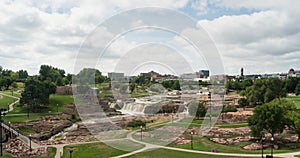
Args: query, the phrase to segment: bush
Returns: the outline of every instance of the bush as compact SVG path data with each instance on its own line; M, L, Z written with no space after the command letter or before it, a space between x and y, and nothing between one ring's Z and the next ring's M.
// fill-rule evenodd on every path
M132 128L136 127L145 126L145 122L144 122L141 120L133 120L127 124L127 127L134 127Z
M227 107L229 108L225 108L223 111L223 113L232 112L237 112L237 108L233 107Z

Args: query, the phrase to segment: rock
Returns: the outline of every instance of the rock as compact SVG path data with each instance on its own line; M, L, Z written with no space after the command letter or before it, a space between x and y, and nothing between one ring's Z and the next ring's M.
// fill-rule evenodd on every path
M255 143L253 143L249 145L243 147L243 149L248 150L261 150L261 144ZM264 147L265 147L265 146L264 145Z
M45 147L39 148L35 148L30 151L30 148L20 140L18 139L11 139L4 145L4 149L9 153L18 157L34 156L38 156L47 155L48 153L48 149Z

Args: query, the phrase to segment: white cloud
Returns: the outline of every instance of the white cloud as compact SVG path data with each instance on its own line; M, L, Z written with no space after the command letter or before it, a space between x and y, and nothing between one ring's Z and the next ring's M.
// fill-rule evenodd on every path
M225 68L227 73L236 74L238 73L240 67L244 67L250 71L247 72L269 72L280 71L285 72L296 62L300 62L299 58L293 59L294 60L283 59L283 57L292 52L298 52L300 49L299 43L300 35L300 26L298 22L300 18L300 14L295 14L297 11L294 6L296 4L286 2L282 3L283 1L277 3L273 1L266 1L266 3L260 3L256 1L245 1L225 0L218 4L223 7L236 9L244 7L253 9L262 10L248 15L224 16L211 20L201 20L197 23L206 30L207 30L212 37L214 39L219 50L224 59ZM294 1L292 2L299 3Z
M208 1L206 0L197 0L193 2L191 6L192 8L198 11L197 15L203 15L208 13L208 8L209 10L208 5Z

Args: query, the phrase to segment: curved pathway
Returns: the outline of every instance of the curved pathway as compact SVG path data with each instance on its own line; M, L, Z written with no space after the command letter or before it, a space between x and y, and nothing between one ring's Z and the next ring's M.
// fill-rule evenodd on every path
M220 153L204 151L194 150L178 148L172 147L164 146L153 144L147 143L133 138L132 135L138 131L132 131L134 132L130 132L127 136L127 139L137 143L145 145L145 147L141 149L125 154L113 157L114 158L121 158L133 155L150 149L156 149L160 148L169 150L173 150L177 151L193 153L204 154L209 155L224 156L243 157L261 157L261 154L247 154L229 153ZM284 153L278 154L274 154L274 158L275 157L293 158L297 155L300 155L300 151L298 152ZM180 120L175 120L177 121L181 120L179 119Z
M8 108L7 112L10 112L14 110L14 107L13 106L20 101L20 98L18 97L12 96L7 94L1 93L1 95L13 98L17 99L17 100L9 105L9 110Z

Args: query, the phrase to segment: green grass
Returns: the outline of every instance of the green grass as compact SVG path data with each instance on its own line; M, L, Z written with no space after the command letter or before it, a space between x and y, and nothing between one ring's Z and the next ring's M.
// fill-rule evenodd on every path
M45 116L48 114L44 113L46 114L40 113L31 113L30 112L29 117L28 119L27 114L17 115L9 115L4 117L3 119L8 122L9 120L12 123L19 123L26 122L34 120L38 120L39 119L43 116Z
M286 98L286 99L294 103L299 110L300 108L300 96L289 96L287 97Z
M26 158L54 158L56 153L56 148L52 148L51 146L50 151L47 155L41 156L37 156L27 157L23 157Z
M72 147L73 151L72 156L75 158L106 158L121 155L127 153L127 152L113 148L104 144L105 143L92 143L90 144L75 145L65 146L64 149L64 153L62 157L63 158L69 158L70 156L70 150Z
M58 112L62 112L64 109L64 105L73 104L74 104L74 100L72 95L62 95L52 94L54 95L50 95L49 101L50 101L48 112L56 113L57 111L57 104L58 106Z
M11 97L5 96L0 94L1 95L0 104L1 109L2 108L6 108L7 109L9 104L10 104L16 101L17 99Z
M2 91L2 93L9 95L11 95L17 97L21 97L21 93L19 93L15 91L13 91L13 94L11 90L5 90L7 91Z
M4 150L3 153L3 158L17 158L8 153Z
M248 123L244 122L244 123L230 124L223 124L217 126L220 128L234 128L247 127L248 125Z
M218 148L218 152L229 153L237 153L254 154L258 154L261 152L260 150L252 151L242 149L242 147L247 145L251 143L252 142L243 142L230 145L224 145L212 142L206 137L201 137L193 136L194 144L194 150L206 151L210 152L213 147L217 147ZM284 149L274 150L275 153L281 153L294 152L299 151L299 147L298 149L288 149L282 148ZM190 149L191 145L189 142L188 144L178 145L174 144L170 144L170 146L175 147L187 149ZM266 149L265 151L266 153L270 153L270 149Z
M21 133L28 134L36 134L36 132L30 128L26 127L20 127L19 129Z
M230 158L232 157L224 156L207 155L203 154L191 153L178 151L163 149L157 149L152 151L152 150L136 154L128 157L129 158L155 158L159 157L168 158L218 158L222 157L226 158Z

